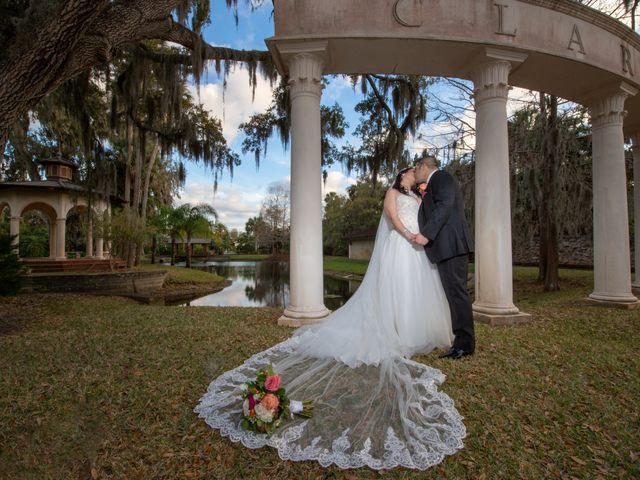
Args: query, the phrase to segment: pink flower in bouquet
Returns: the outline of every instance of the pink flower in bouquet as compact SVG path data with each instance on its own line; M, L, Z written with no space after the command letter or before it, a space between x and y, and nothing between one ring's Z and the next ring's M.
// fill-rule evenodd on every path
M253 395L250 394L248 397L249 405L249 409L252 410L254 409L257 402L255 400L253 396Z
M279 375L271 375L266 378L265 382L265 386L266 390L272 391L276 391L280 388L281 379Z
M265 408L270 411L276 411L279 405L279 401L278 397L272 394L266 394L260 403Z

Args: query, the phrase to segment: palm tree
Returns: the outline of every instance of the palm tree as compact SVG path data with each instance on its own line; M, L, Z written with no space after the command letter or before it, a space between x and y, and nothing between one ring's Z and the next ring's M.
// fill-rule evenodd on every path
M191 259L192 251L191 240L194 235L202 235L209 236L211 233L211 224L210 217L214 217L217 222L218 215L215 209L211 206L207 204L200 204L193 206L186 204L183 206L187 208L187 214L183 225L183 229L187 238L187 262L186 267L191 268Z
M185 221L186 211L183 204L183 206L169 210L167 221L168 228L168 232L171 238L171 266L175 265L176 249L176 240L178 237L182 238L182 227Z
M191 268L191 256L192 254L191 241L194 235L203 235L207 236L211 234L211 216L217 221L218 215L216 211L212 206L205 204L191 205L187 203L173 210L172 214L170 214L170 232L172 236L172 266L174 262L175 239L178 235L182 235L186 236L187 252L187 259L186 264L187 268Z
M172 210L171 208L164 205L161 205L153 215L152 214L147 223L153 228L152 235L151 264L156 264L157 244L157 238L159 234L167 234L170 230L170 217Z

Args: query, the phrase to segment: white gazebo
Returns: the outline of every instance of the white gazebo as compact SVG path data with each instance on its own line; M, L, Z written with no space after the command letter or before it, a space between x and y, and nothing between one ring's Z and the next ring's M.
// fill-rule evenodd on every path
M621 23L600 12L570 0L275 0L275 36L266 40L279 71L289 77L292 122L291 135L291 253L290 303L279 323L294 326L321 320L329 314L323 299L321 198L320 107L323 74L396 73L456 77L470 80L474 83L476 118L475 279L475 319L491 323L515 323L528 318L513 302L509 171L506 103L510 85L551 93L590 107L593 130L594 290L589 297L591 301L629 309L639 304L632 292L624 146L625 136L632 139L634 145L636 242L640 242L640 94L640 37ZM636 273L640 267L636 257Z
M16 236L15 243L19 243L20 221L25 212L36 210L42 213L47 220L49 227L49 260L66 260L67 256L65 251L66 231L66 221L69 214L75 212L85 214L90 204L84 188L71 182L73 171L76 167L74 163L58 158L39 161L45 168L46 180L10 182L0 182L0 209L8 208L10 215L10 235ZM93 229L90 221L86 241L86 256L98 259L104 259L104 239L100 236L93 237ZM93 201L91 208L100 218L109 207L107 202L102 197Z

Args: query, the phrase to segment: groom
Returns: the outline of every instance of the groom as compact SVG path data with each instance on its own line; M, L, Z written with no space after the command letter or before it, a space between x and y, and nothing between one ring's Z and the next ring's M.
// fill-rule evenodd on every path
M473 251L473 244L464 215L464 205L459 185L453 176L447 172L438 169L438 160L432 156L427 156L416 162L415 169L415 178L417 183L426 182L427 186L418 214L419 231L415 241L424 247L429 260L437 266L451 312L452 328L455 338L452 348L439 357L456 359L473 354L475 347L474 327L472 308L467 288L468 254Z

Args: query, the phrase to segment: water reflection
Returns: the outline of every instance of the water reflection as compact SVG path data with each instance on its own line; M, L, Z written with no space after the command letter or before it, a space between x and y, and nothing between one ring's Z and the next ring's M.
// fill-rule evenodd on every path
M285 308L289 301L289 262L260 261L252 262L228 261L230 262L208 262L204 264L194 265L194 268L204 269L232 281L230 286L219 292L202 297L186 304L193 306L211 306L272 307ZM358 287L360 282L333 278L324 276L325 304L330 310L334 310L342 306Z

